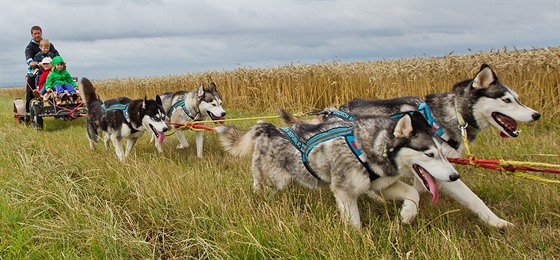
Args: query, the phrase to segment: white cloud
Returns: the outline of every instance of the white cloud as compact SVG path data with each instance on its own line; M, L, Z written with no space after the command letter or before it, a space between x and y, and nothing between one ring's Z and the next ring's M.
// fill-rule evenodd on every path
M334 59L344 62L413 57L422 55L441 56L452 51L458 54L467 52L467 48L478 51L507 47L513 48L555 47L560 45L560 3L556 1L512 2L508 1L204 1L12 1L0 1L0 86L22 85L25 68L23 51L30 38L29 28L37 23L43 27L45 37L51 40L69 64L69 71L76 76L86 76L93 79L181 74L201 71L231 69L241 66L279 66L297 62L314 64ZM42 11L41 15L29 16L30 10L39 7Z

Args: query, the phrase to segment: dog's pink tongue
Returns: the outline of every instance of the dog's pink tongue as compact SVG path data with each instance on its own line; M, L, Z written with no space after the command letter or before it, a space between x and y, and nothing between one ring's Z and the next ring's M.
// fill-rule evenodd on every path
M504 132L500 132L500 136L503 138L509 138L509 135L505 134Z
M166 135L162 132L158 132L158 141L161 145L162 144L164 143L166 139Z
M437 203L439 198L438 195L438 188L433 178L430 174L426 173L422 176L426 179L428 186L429 190L432 195L432 203L436 204Z

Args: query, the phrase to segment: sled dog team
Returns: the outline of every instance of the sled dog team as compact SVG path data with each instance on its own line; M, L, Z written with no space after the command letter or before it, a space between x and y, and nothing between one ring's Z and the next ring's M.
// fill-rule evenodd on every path
M425 99L418 97L402 97L385 100L367 100L355 99L338 108L327 108L312 120L301 120L282 110L280 114L285 126L279 128L272 124L260 121L245 132L230 124L215 128L224 151L234 156L252 156L253 190L258 193L267 187L280 191L293 181L310 188L328 187L333 193L343 221L360 229L361 223L357 201L360 196L365 195L373 199L403 200L400 216L403 223L408 223L414 220L418 210L419 194L430 192L434 203L438 201L439 192L445 193L477 215L480 220L493 227L504 228L513 224L499 217L471 190L461 181L457 172L446 158L459 157L464 148L463 134L468 135L468 142L473 142L481 131L492 126L499 130L502 137L518 137L517 122L532 122L540 119L540 113L522 104L515 91L501 82L490 66L483 64L474 78L455 83L451 92L426 95ZM90 146L93 150L103 135L106 148L110 138L120 161L124 160L145 130L150 133L158 151L162 153L162 145L165 140L165 133L170 127L177 128L172 122L183 124L189 122L209 119L223 123L226 113L222 106L222 100L215 84L211 83L209 87L201 86L193 90L162 94L153 99L130 100L124 97L100 101L89 79L82 79L81 83L88 112L86 124ZM203 132L196 132L197 157L202 157L203 145ZM179 142L178 149L186 148L188 143L180 129L175 129ZM413 177L413 187L401 181L401 176ZM121 145L122 138L127 141L126 150Z

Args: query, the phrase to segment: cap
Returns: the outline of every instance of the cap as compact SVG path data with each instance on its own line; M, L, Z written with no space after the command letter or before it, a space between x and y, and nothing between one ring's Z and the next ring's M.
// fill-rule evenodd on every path
M45 57L41 62L42 63L49 63L49 65L52 61L53 60L49 57Z

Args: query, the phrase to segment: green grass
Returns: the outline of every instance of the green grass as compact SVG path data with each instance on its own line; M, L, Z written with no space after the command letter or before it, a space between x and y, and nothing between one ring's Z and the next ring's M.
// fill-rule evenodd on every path
M17 125L11 116L13 96L0 96L0 238L0 256L4 259L86 258L101 259L154 259L175 257L202 259L261 259L278 258L301 259L427 259L551 259L560 256L560 186L516 178L496 172L467 166L457 166L463 180L499 216L514 223L515 227L502 231L485 225L473 214L444 195L437 205L431 205L429 196L422 196L419 214L412 225L403 225L398 220L401 202L379 203L364 199L359 201L364 228L358 231L341 223L334 198L328 190L309 190L295 185L280 193L253 194L249 159L233 158L222 150L214 133L206 132L204 159L197 159L194 147L176 151L177 139L171 136L164 145L164 153L160 155L149 141L149 136L143 136L125 163L120 163L112 150L99 145L95 151L90 150L85 132L85 118L64 122L53 118L45 118L45 131L35 131L28 125ZM500 139L496 130L484 131L470 148L478 158L546 162L560 165L560 119L551 119L521 126L523 132L518 139ZM270 115L228 109L228 118ZM254 121L233 122L243 129L251 125ZM189 142L194 145L193 132L187 132ZM544 177L560 179L552 174L537 174Z

